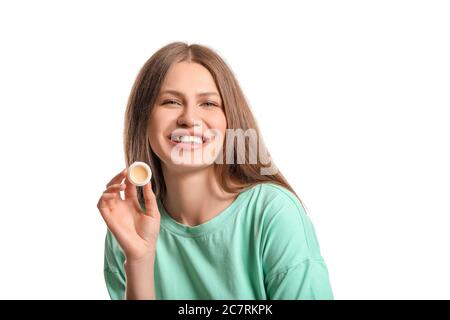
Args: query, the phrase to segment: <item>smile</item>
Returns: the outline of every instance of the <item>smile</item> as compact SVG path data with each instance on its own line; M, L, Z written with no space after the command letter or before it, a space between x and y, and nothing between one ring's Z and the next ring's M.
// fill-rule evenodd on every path
M169 141L174 145L175 145L180 148L185 149L196 149L201 148L206 145L211 141L211 139L207 139L203 136L180 135L170 135L172 136L168 137Z

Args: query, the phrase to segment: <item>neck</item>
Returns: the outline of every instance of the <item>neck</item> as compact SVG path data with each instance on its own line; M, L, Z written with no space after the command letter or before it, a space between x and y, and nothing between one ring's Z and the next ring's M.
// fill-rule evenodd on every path
M199 225L206 222L219 214L235 200L238 194L226 193L221 187L214 173L214 168L212 165L198 170L186 170L182 171L174 170L169 170L163 164L163 173L167 191L164 203L164 207L171 217L180 223L191 226Z

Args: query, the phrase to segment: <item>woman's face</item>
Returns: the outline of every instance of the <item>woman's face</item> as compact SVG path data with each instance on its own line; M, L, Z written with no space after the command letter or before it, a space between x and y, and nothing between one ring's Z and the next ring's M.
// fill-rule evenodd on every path
M163 82L150 116L149 131L149 141L153 151L161 160L164 165L174 170L197 169L211 165L218 156L222 148L227 124L222 102L220 95L212 76L208 70L198 63L186 62L179 62L172 65L169 69Z

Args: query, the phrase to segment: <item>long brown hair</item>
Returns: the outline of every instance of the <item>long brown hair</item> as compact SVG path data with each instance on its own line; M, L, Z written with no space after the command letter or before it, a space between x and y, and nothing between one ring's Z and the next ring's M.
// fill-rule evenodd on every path
M181 42L173 42L161 48L149 58L140 70L134 83L128 101L125 115L124 132L124 140L125 160L128 167L135 161L143 161L150 164L153 174L151 183L156 196L163 201L166 194L166 187L162 171L161 162L151 148L148 137L149 129L148 125L152 110L166 74L170 66L174 63L185 61L197 63L208 69L217 85L222 100L227 123L227 129L241 129L245 131L252 128L254 133L256 131L260 149L262 147L270 158L253 115L238 82L230 69L221 57L211 49L205 46L197 44L188 44ZM303 205L301 200L278 169L276 173L262 176L260 169L265 167L258 158L256 163L249 163L247 153L245 157L245 163L241 164L234 160L231 164L225 162L226 154L225 145L223 154L224 160L221 164L214 163L214 171L222 188L227 192L234 193L240 192L259 183L274 183L287 189L295 195ZM144 203L142 187L138 187L138 197L140 204ZM233 155L238 154L235 145ZM246 151L248 145L246 140Z

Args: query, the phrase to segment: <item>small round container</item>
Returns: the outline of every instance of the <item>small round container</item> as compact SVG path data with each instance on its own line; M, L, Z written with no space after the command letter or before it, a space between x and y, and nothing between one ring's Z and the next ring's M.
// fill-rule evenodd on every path
M130 182L136 186L143 186L150 182L152 176L152 172L149 166L145 163L144 162L136 161L128 167L127 173L127 177Z

